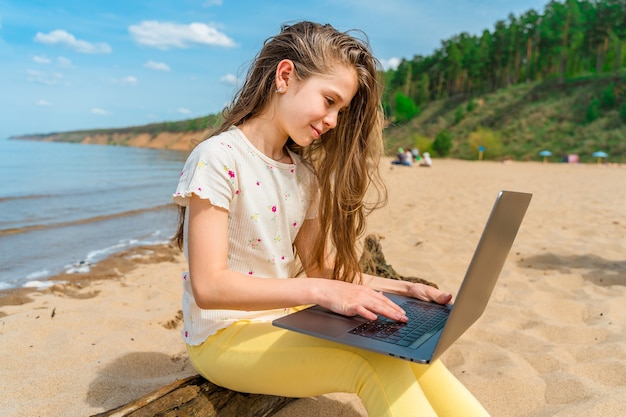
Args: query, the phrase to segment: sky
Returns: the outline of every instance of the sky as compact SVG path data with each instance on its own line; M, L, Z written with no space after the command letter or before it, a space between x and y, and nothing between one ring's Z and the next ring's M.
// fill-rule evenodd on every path
M441 46L441 42L463 32L478 36L485 29L492 31L497 20L506 20L510 13L518 16L531 9L542 12L548 0L236 0L0 0L0 140L14 135L37 134L86 129L127 127L166 121L175 121L219 113L235 93L249 64L267 38L277 33L282 24L304 20L330 24L342 31L358 29L366 34L375 55L386 68L393 68L402 59L410 59L416 55L429 55Z

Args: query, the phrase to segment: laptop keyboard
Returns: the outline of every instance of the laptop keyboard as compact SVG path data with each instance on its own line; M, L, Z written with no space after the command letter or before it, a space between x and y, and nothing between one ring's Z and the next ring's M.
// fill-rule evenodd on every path
M406 312L409 319L408 323L403 323L388 319L384 317L380 317L376 320L366 322L350 330L349 333L401 346L416 348L426 339L422 336L428 335L429 337L445 323L450 311L447 306L433 303L408 300L400 305Z

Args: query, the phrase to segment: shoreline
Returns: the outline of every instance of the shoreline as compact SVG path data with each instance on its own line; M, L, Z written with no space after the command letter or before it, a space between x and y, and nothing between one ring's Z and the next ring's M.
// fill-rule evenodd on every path
M15 143L4 147L3 160L7 161L0 170L6 179L0 200L0 290L35 285L49 277L64 272L78 272L112 254L137 245L167 243L178 218L169 195L177 180L184 158L179 152L138 148L123 148L111 146L84 146L68 143Z
M165 262L174 262L183 253L168 242L159 244L135 246L120 252L113 253L107 257L90 265L88 272L65 273L59 273L38 281L45 284L41 287L31 286L27 287L9 288L0 290L0 308L10 305L19 305L34 302L33 298L36 294L61 293L70 297L81 292L97 281L119 279L144 265ZM3 314L0 310L0 318Z
M505 163L435 160L432 168L384 166L391 159L384 159L381 168L389 190L389 205L371 215L366 232L385 236L381 243L387 262L403 275L426 277L444 290L456 293L497 191L504 189L533 192L533 200L485 313L442 357L445 364L494 416L527 417L609 415L626 415L626 261L626 221L623 214L626 198L621 192L626 186L626 171L603 166L517 162ZM180 334L180 274L187 268L182 253L168 244L128 251L94 264L88 278L73 274L65 285L27 293L30 301L12 304L0 302L0 366L8 383L0 397L0 407L9 416L83 416L111 409L195 373L188 362ZM338 393L295 401L276 415L280 417L310 417L318 415L364 417L362 406L355 396Z

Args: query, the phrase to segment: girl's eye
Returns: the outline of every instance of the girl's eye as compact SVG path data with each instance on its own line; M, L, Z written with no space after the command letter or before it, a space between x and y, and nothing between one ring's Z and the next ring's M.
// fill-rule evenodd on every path
M332 99L333 98L328 97L326 99L328 105L331 106L336 102Z

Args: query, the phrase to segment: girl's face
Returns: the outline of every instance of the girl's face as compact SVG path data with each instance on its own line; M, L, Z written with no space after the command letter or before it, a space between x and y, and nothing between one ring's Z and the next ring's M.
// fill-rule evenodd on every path
M355 68L338 65L331 74L320 76L313 76L301 81L292 78L287 90L277 103L278 109L277 113L282 131L297 144L304 147L310 144L322 135L336 126L339 112L348 107L358 88L357 74Z

